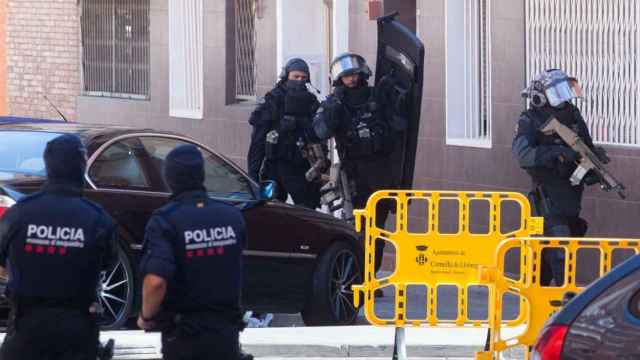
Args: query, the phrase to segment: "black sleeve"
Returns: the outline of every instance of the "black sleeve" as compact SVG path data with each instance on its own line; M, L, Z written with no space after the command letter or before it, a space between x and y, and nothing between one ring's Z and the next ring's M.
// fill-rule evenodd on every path
M17 211L15 206L8 209L0 221L0 267L6 267L6 263L9 255L10 244L12 239L15 232L16 225Z
M326 140L334 136L338 127L341 114L341 105L332 97L330 97L321 103L313 119L313 135L319 140Z
M146 274L155 274L167 280L171 279L175 273L176 267L175 257L172 239L176 238L175 229L159 215L153 215L147 225L143 245L143 256L140 263L140 273L143 279Z
M256 181L259 181L259 174L265 155L266 136L271 128L271 108L268 102L264 102L255 109L251 115L249 122L253 127L247 160L248 164L247 163L248 172L251 178Z
M519 120L516 132L512 145L512 153L517 160L521 168L552 167L563 149L563 145L541 145L537 143L536 136L537 128L530 118L526 115L522 115Z
M112 219L107 215L105 215L105 220L103 225L100 230L98 237L101 240L104 247L101 256L101 270L107 270L116 265L119 259L118 256L118 251L117 228Z

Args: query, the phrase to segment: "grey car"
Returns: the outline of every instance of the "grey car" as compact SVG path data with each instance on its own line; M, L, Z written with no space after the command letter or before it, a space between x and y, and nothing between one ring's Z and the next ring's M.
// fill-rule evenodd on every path
M532 358L538 360L553 360L566 359L570 360L613 359L640 359L640 255L636 255L615 268L611 272L592 284L572 300L559 312L550 319L541 334L533 351Z

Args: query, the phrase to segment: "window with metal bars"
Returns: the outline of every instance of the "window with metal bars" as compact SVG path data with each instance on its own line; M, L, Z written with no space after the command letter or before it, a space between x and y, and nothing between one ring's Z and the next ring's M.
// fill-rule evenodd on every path
M446 143L450 145L481 147L491 147L491 57L490 0L447 0L446 6Z
M256 51L256 0L237 0L235 3L235 65L236 77L235 81L236 87L236 99L241 100L254 100L256 97L256 59L255 55Z
M640 0L592 0L570 1L546 0L526 0L526 70L528 82L543 70L550 68L559 68L581 81L585 99L576 101L589 127L593 140L600 143L636 146L640 145L640 54L640 33L637 26L640 21Z
M149 37L149 14L150 0L82 0L81 32L82 43L83 93L87 95L146 99L149 95Z

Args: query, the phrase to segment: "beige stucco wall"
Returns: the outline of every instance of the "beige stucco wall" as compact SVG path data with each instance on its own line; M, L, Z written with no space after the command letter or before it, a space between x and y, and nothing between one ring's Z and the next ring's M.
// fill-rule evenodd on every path
M78 100L79 121L94 123L112 123L147 128L170 130L191 136L211 146L240 165L245 166L250 134L250 127L247 120L256 103L226 104L226 42L225 20L227 16L234 16L227 13L226 1L205 1L204 34L204 119L195 119L175 118L169 116L169 75L168 0L151 0L150 20L151 78L149 100L124 100L108 98L80 96ZM276 79L276 34L275 1L271 2L260 2L262 16L257 19L257 92L260 97L272 87Z

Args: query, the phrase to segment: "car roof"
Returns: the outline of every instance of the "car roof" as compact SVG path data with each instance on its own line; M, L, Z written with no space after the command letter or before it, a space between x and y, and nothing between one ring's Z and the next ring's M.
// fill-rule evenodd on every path
M20 117L12 117L0 116L0 130L20 130L35 131L77 134L88 141L100 136L105 136L110 138L131 133L138 133L145 132L169 135L184 136L184 135L168 131L162 131L146 128L137 128L118 125L80 123L57 120L44 119Z

